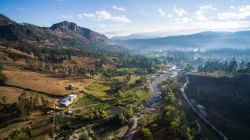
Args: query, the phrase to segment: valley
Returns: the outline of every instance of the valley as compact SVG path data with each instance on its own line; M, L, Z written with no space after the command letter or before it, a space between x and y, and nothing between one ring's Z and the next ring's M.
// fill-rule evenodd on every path
M159 5L160 1L130 1L120 2L95 0L87 1L51 0L23 2L14 0L9 1L3 0L0 5L0 29L0 140L221 140L244 140L250 138L250 112L249 108L250 100L250 58L248 21L250 5L230 6L230 11L223 13L218 13L225 8L215 7L211 4L196 7L202 3L195 1L193 6L187 4L189 12L180 7L175 4L181 2L175 1ZM237 18L233 24L231 18ZM16 5L12 9L10 5ZM232 16L228 15L236 11ZM151 7L155 8L153 13ZM149 8L144 9L143 5ZM172 6L163 8L167 5Z

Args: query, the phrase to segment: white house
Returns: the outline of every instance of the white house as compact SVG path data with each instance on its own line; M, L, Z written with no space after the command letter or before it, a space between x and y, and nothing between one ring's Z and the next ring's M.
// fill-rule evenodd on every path
M72 95L69 95L63 98L59 101L59 105L61 106L65 106L65 107L73 103L73 102L76 98L78 96L74 95L70 94Z
M202 105L198 104L196 105L199 110L205 110L205 107Z

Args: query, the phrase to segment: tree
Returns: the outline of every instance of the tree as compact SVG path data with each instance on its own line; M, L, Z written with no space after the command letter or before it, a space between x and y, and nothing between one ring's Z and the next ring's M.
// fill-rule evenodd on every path
M153 136L151 132L148 128L141 128L141 130L140 131L143 137L143 139L148 140L152 140L153 138Z
M234 58L233 60L229 62L227 70L229 71L227 72L236 72L237 68L238 65L236 60Z
M128 105L127 113L128 117L132 117L134 112L133 111L133 106L132 105Z
M31 110L30 103L29 99L24 95L26 94L22 94L22 95L18 97L18 109L20 113L20 115L23 119L24 118L29 115Z
M42 106L47 107L49 106L49 104L48 100L43 97L45 96L40 96L42 104Z
M7 103L7 96L2 96L2 103L5 104Z
M140 118L139 123L140 128L141 127L145 127L147 125L147 121L148 121L146 117L144 116Z
M91 78L94 78L94 76L96 73L95 69L93 68L89 70L89 75L90 73Z
M124 112L120 112L118 115L118 120L119 120L121 124L125 124L126 120L126 115L125 117Z
M107 111L103 110L101 110L100 113L101 118L103 119L107 119L108 118L108 114Z
M6 77L2 71L2 65L0 65L0 85L3 85L5 82L7 78Z
M93 120L95 118L94 109L93 107L89 112L88 114L88 118L91 120Z
M79 140L89 140L90 136L89 135L88 129L87 131L86 127L83 127L82 130L82 132L80 136Z

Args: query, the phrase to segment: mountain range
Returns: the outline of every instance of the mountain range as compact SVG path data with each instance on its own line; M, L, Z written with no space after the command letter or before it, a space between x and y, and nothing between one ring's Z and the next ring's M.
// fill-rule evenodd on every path
M205 49L226 48L246 48L250 47L250 31L228 32L214 32L208 31L210 32L204 32L193 34L187 35L171 36L154 38L138 39L134 39L128 38L130 39L114 40L116 44L124 46L131 49L151 51L154 50L172 50L174 49L183 50L198 48Z
M147 34L143 35L139 34L134 34L130 36L126 37L113 37L112 40L104 35L91 30L87 28L81 27L76 24L72 22L65 21L58 23L54 24L50 27L40 27L35 25L29 24L21 24L16 22L1 14L0 15L0 40L24 42L35 46L44 47L82 48L87 47L95 47L116 46L123 46L130 49L143 51L162 50L174 50L176 49L181 50L198 49L196 48L204 49L227 48L248 48L250 43L250 31L228 32L203 32L194 34L151 38ZM147 38L140 38L145 37ZM122 47L115 47L118 48Z
M54 24L50 27L40 27L35 25L29 24L21 24L16 22L1 14L0 15L0 39L2 40L23 42L42 47L80 47L78 48L85 47L101 47L112 44L112 41L104 35L91 30L87 28L81 27L72 22L65 21L58 23Z

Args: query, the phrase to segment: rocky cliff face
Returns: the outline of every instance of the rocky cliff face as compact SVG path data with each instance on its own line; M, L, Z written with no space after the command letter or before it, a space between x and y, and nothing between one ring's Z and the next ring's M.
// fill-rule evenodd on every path
M24 42L36 45L36 46L49 47L55 47L53 46L60 47L100 47L111 44L111 40L106 37L106 36L86 28L81 27L76 25L75 23L64 21L53 25L49 28L45 27L41 27L30 24L19 24L14 21L3 15L0 15L0 40L17 41Z

